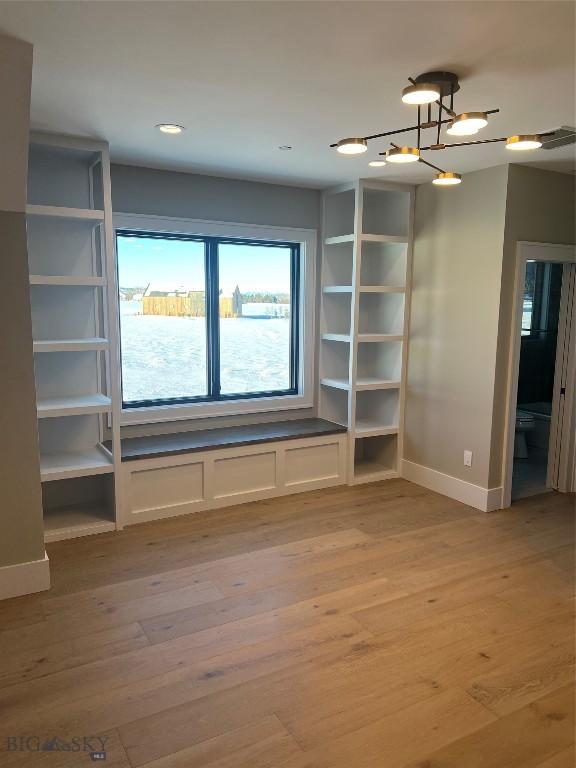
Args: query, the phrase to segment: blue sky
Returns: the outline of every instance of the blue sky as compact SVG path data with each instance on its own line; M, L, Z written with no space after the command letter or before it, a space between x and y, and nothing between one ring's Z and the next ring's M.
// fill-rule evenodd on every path
M117 237L119 282L121 288L145 286L150 282L164 290L181 286L194 290L202 290L204 286L204 247L202 243L176 240L164 240L129 237ZM261 291L288 293L290 288L290 252L288 248L283 249L253 246L221 244L219 249L220 261L220 288L226 294L231 293L237 284L242 292Z

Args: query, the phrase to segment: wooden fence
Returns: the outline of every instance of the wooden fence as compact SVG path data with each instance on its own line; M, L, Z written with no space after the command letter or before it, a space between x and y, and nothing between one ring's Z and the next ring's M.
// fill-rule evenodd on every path
M143 315L150 315L180 317L204 317L206 313L205 297L203 292L185 297L158 297L152 296L143 298ZM234 298L230 297L220 297L220 317L229 318L241 315L241 306L239 307L240 311L234 311Z

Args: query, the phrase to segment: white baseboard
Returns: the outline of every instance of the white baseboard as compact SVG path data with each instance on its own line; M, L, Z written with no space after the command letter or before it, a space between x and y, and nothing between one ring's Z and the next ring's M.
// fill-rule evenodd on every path
M410 481L475 508L485 512L500 509L502 505L503 487L487 489L406 460L401 461L401 476Z
M47 590L50 588L50 580L49 561L46 552L43 559L1 567L0 568L0 600L1 600Z

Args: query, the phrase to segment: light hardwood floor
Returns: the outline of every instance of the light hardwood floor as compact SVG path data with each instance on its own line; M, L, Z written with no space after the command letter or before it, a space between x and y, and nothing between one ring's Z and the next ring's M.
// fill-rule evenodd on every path
M342 487L137 526L124 531L49 545L53 582L51 592L0 603L0 765L73 767L93 764L86 753L7 751L7 738L25 736L45 738L106 737L107 767L188 768L564 768L574 767L572 682L574 665L573 580L574 497L551 494L530 498L503 512L485 514L401 480L352 488Z

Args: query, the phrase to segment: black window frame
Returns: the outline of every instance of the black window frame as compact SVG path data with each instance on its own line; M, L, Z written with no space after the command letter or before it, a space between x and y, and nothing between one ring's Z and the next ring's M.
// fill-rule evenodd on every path
M158 231L137 230L120 227L115 230L116 254L118 237L130 237L144 239L173 240L204 243L206 320L206 339L207 395L185 396L173 398L153 398L124 401L121 322L118 329L122 404L122 410L221 402L300 395L300 351L302 342L300 332L301 284L301 243L297 242L223 236L208 236ZM219 266L218 248L220 244L228 244L290 249L290 385L287 389L221 394L220 365ZM117 279L118 298L120 302L120 285ZM120 266L117 259L116 270Z

